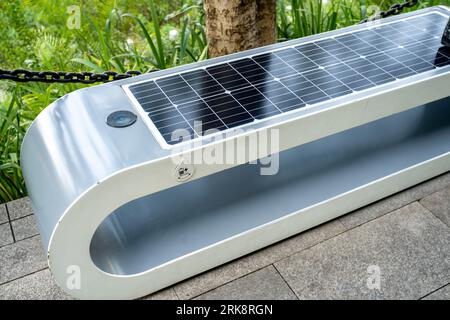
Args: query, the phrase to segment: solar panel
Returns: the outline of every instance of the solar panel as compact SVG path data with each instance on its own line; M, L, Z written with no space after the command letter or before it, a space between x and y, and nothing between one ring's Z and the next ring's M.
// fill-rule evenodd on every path
M441 36L448 19L444 16L434 12L376 26L370 26L358 31L321 39L317 41L273 50L255 55L150 80L129 86L129 90L167 144L173 145L182 141L171 136L176 129L184 129L192 140L210 134L212 129L223 131L237 127L326 101L343 97L438 68L450 65L450 50L440 45Z

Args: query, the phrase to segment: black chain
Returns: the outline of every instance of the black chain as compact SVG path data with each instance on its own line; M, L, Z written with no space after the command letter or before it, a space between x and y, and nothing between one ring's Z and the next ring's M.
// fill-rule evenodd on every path
M56 83L77 83L90 84L102 82L104 83L127 78L142 74L138 71L128 71L125 73L119 73L108 71L103 73L81 72L76 72L32 71L22 69L10 70L4 70L0 69L0 80L11 80L17 82L33 82ZM391 6L388 10L379 12L377 15L364 19L359 23L363 23L399 14L406 8L410 8L418 4L418 0L413 0L402 3L398 3Z
M65 72L43 71L42 72L36 71L31 71L22 69L10 70L4 70L0 69L0 80L5 79L20 82L33 82L56 83L76 83L91 84L101 82L108 82L133 77L142 73L138 71L128 71L125 73L120 73L109 71L103 73L81 72Z
M413 7L418 4L419 0L409 0L411 1L406 1L402 3L397 3L389 7L389 9L385 11L381 11L375 15L371 17L361 20L360 23L364 23L384 18L402 13L405 8L409 8Z

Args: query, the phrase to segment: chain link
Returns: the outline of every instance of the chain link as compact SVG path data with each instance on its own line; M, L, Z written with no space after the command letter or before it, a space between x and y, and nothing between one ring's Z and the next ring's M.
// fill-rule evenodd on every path
M418 4L419 0L409 0L411 1L406 1L402 3L397 3L389 7L389 9L385 11L381 11L375 15L371 17L362 20L358 23L365 23L371 21L377 20L402 13L405 8L409 8L413 7Z
M73 72L37 71L31 71L22 69L10 70L4 70L0 69L0 80L4 79L19 82L33 82L56 83L77 83L90 84L102 82L106 83L107 82L129 78L141 74L139 71L128 71L125 73L120 73L109 71L103 73L81 72Z
M0 80L4 79L19 82L33 82L56 83L77 83L90 84L103 82L104 83L112 81L124 79L141 74L139 71L128 71L124 73L119 73L108 71L103 73L81 72L76 72L32 71L22 69L10 70L4 70L0 69ZM360 21L362 23L384 18L401 13L406 8L410 8L418 4L418 0L413 0L402 3L398 3L391 6L388 10L379 12L377 15Z

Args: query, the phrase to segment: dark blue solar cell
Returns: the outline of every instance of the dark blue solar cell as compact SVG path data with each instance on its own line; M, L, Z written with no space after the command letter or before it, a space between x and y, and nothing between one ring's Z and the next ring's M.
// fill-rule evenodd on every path
M315 43L335 58L340 61L350 60L359 57L357 53L341 43L334 39L327 39Z
M318 51L316 50L321 50L321 48L315 43L308 43L300 45L296 47L295 47L299 52L305 55L313 54Z
M318 91L304 96L302 96L302 99L308 104L313 104L328 100L331 98L324 93L325 92Z
M222 120L229 128L234 127L243 124L251 122L255 119L229 94L224 94L206 99L204 100L208 105Z
M172 103L168 100L166 96L157 86L154 82L150 82L145 86L133 87L131 91L135 96L140 103L143 109L147 112L151 112L160 110L168 107L172 107Z
M301 76L294 76L292 77L284 78L280 80L281 85L282 84L291 91L295 93L300 97L303 95L301 94L297 94L297 90L298 91L306 88L313 87L315 86L308 80L305 77Z
M392 57L386 54L381 54L374 57L369 57L368 59L371 63L376 64L376 66L383 68L385 67L389 68L389 67L397 65L401 65L401 63L399 61Z
M419 73L435 69L435 66L429 63L424 61L413 65L409 65L408 67L418 73Z
M271 75L264 69L253 60L249 58L248 59L244 59L236 61L230 62L230 65L242 76L251 84L255 84L272 80L273 76Z
M332 66L328 66L324 69L329 73L332 74L335 78L339 79L344 78L351 76L357 75L358 73L347 65L343 63L340 63Z
M327 83L335 81L335 82L339 82L338 81L335 77L325 70L321 69L313 71L304 74L304 77L314 85L319 87L320 88Z
M397 69L391 69L388 71L389 73L390 74L398 79L400 79L414 75L416 72L409 68L405 67L400 67Z
M272 115L280 112L260 91L252 87L232 92L233 97L256 119L264 118L268 115Z
M324 89L322 91L332 98L335 98L352 93L352 91L350 88L343 84Z
M303 72L307 70L318 68L319 66L311 60L297 50L292 48L284 49L285 50L276 51L275 54L285 61L291 67L298 72Z
M279 78L284 77L298 73L280 58L272 53L262 54L251 58L274 77Z
M175 75L177 76L173 76L156 80L156 83L172 103L179 104L199 98L197 94L180 75Z
M140 84L135 85L130 89L136 98L140 98L157 94L159 94L163 95L162 91L159 88L153 81L149 81L151 82L147 82Z
M190 112L183 112L183 116L189 121L190 120L206 122L209 122L213 120L218 120L217 116L216 116L210 108L203 108L195 109L191 108L193 109L187 110L185 110Z
M172 104L164 95L156 98L152 97L151 97L140 100L140 103L143 108L146 112L151 112L156 110L160 110L167 107L172 106Z
M226 126L212 110L200 101L192 102L182 106L181 110L185 119L189 126L193 128L197 134L201 136L206 134L208 130L222 130L226 129Z
M353 76L351 77L342 79L342 82L353 91L359 91L367 89L375 86L375 83L374 83L367 79L361 76Z
M369 80L378 85L379 85L395 81L395 78L391 76L387 73L383 72L384 73L375 74L371 76L368 77Z
M200 125L196 127L194 125L194 129L198 135L203 136L205 136L219 132L227 129L227 128L222 121L217 120L212 122L202 123Z
M149 114L151 117L154 123L156 124L162 121L167 121L171 123L178 123L183 121L184 120L182 116L175 107L171 107L165 109L158 112L150 112Z
M164 135L168 136L173 134L176 130L186 130L190 132L191 132L192 128L190 127L188 123L184 122L172 123L168 122L164 122L157 125L157 127L161 134Z
M279 82L277 81L272 81L256 86L256 87L267 99L281 111L286 111L303 107L305 104L302 100L291 91Z
M192 72L186 73L181 75L190 87L201 97L205 97L221 93L223 93L225 90L209 73L204 70L197 70Z
M347 47L351 48L352 51L361 56L369 55L374 54L380 52L376 47L371 45L367 42L351 34L346 34L348 35L344 35L335 37L335 40Z
M250 85L248 81L247 81L234 69L230 65L226 63L227 64L223 64L209 67L205 70L219 83L227 90L233 90L244 87Z
M338 63L342 61L328 53L320 53L309 57L312 61L320 66L326 66Z

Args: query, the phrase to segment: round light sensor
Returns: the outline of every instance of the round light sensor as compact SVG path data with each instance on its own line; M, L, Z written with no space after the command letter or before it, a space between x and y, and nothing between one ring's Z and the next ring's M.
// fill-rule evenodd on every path
M108 115L107 120L107 124L112 127L118 128L122 128L127 127L133 124L137 121L137 115L130 111L124 110L119 110L121 111L116 111Z

